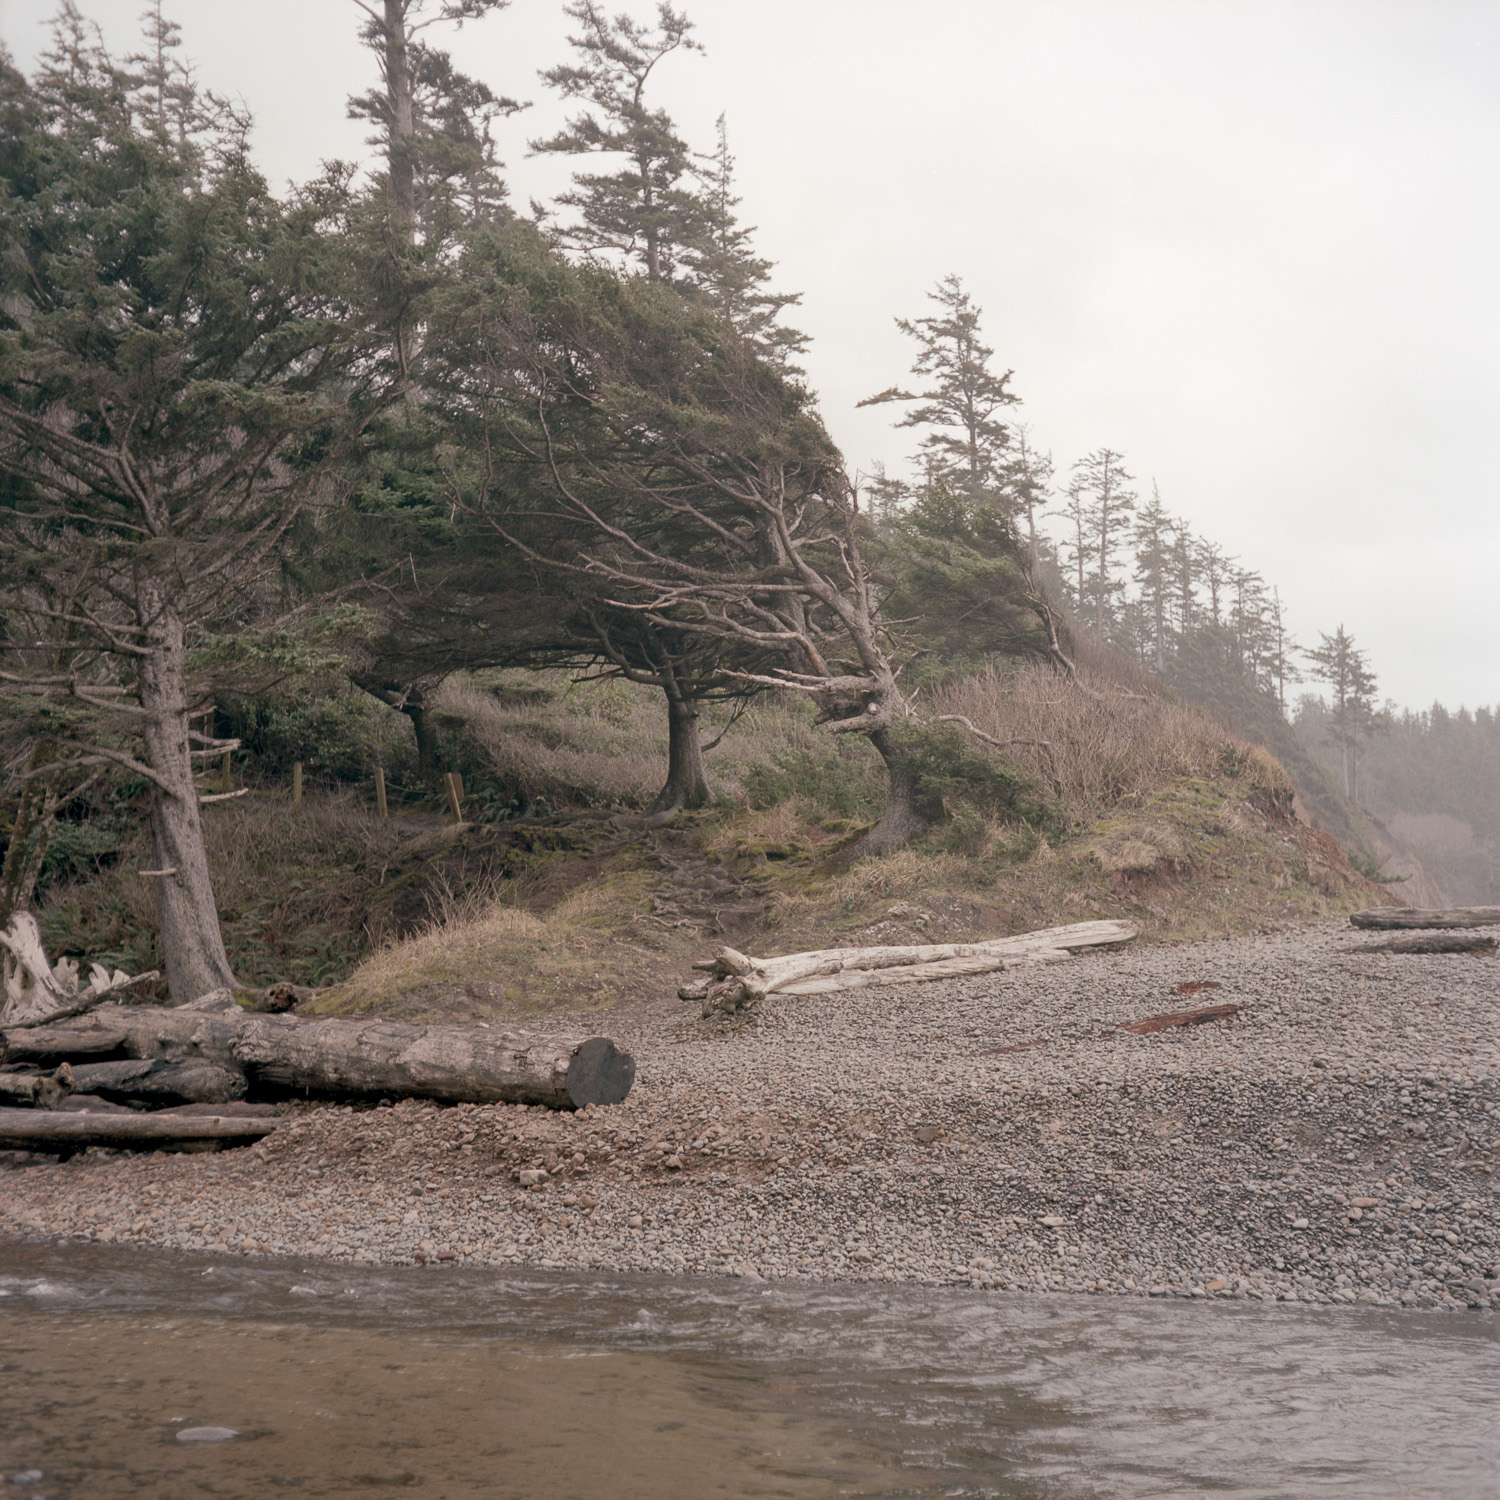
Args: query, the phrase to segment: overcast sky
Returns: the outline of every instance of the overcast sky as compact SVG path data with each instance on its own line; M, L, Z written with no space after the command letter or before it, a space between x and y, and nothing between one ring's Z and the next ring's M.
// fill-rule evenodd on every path
M856 401L905 377L911 349L891 320L925 313L925 294L944 273L958 273L983 307L985 332L1024 403L1016 412L1060 470L1101 444L1120 450L1145 491L1154 478L1169 509L1280 587L1300 640L1344 624L1369 653L1383 693L1403 705L1500 703L1500 281L1500 5L1491 0L926 0L685 0L706 52L664 62L655 99L704 151L724 111L750 222L783 287L804 294L794 321L814 338L807 365L826 419L852 467L905 469L913 434L890 429L891 407L856 412ZM168 0L203 82L253 110L257 158L275 184L312 175L322 158L369 159L361 126L345 119L344 99L374 80L353 0ZM512 10L434 39L494 89L535 103L499 130L517 204L555 193L568 176L565 162L526 158L526 139L549 132L563 113L535 75L567 54L558 0L515 0ZM0 34L23 69L35 62L55 0L0 0ZM114 48L129 50L143 0L79 0Z

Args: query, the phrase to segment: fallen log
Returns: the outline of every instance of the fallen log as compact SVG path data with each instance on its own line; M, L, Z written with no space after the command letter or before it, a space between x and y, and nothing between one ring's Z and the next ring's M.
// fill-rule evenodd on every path
M513 1034L474 1027L424 1026L386 1020L310 1019L249 1013L227 1000L220 1009L110 1007L100 1022L125 1034L125 1049L132 1057L208 1064L243 1074L252 1092L347 1097L424 1097L453 1102L542 1104L563 1109L621 1102L634 1081L635 1061L607 1038L574 1039Z
M1363 944L1346 950L1353 953L1441 954L1468 954L1480 956L1493 956L1497 949L1497 938L1438 932L1419 933L1408 936L1398 937L1379 942Z
M100 1058L121 1050L124 1044L124 1033L103 1028L68 1027L58 1026L0 1032L0 1061L7 1063L40 1063Z
M1176 1027L1202 1024L1212 1020L1228 1018L1240 1012L1243 1007L1239 1004L1228 1003L1150 1016L1132 1023L1121 1023L1118 1029L1138 1035L1148 1034Z
M243 1098L247 1091L247 1078L241 1070L203 1061L169 1061L162 1059L132 1059L79 1065L71 1069L74 1093L100 1094L119 1101L135 1100L169 1104L219 1104Z
M276 1129L280 1121L270 1118L162 1115L157 1114L73 1112L0 1108L0 1148L69 1154L94 1146L141 1149L211 1149L225 1145L249 1144Z
M1417 909L1386 907L1370 909L1352 913L1348 921L1356 928L1365 930L1430 929L1457 929L1500 925L1500 906L1475 907L1448 909Z
M1072 950L1131 941L1140 931L1134 923L1096 920L974 943L827 949L756 960L727 947L693 967L709 972L710 978L678 989L680 999L702 1002L705 1018L716 1013L732 1014L763 1001L769 994L808 995L917 982L1064 961Z
M49 1110L57 1108L73 1090L73 1080L70 1066L65 1063L52 1074L36 1073L0 1072L0 1105L28 1107Z

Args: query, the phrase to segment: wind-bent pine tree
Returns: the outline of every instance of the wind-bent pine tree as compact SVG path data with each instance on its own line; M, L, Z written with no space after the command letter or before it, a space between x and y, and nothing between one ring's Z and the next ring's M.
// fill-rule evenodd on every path
M900 402L915 402L896 425L930 429L919 446L918 461L926 471L929 484L940 482L973 503L990 505L1009 513L1009 497L1005 484L1011 428L997 415L1020 400L1008 387L1013 371L997 374L989 367L995 351L981 341L980 328L981 309L975 305L957 276L949 274L928 297L940 307L938 315L912 320L896 318L896 326L918 345L911 372L926 381L924 388L913 393L894 386L860 402L860 406Z
M703 49L690 35L692 22L660 0L655 28L642 26L625 13L611 18L594 0L570 0L563 10L580 28L568 41L580 60L541 71L540 77L565 98L585 105L555 136L531 142L532 152L587 157L624 157L625 165L617 171L576 172L573 189L558 196L558 203L577 211L578 221L562 230L565 242L588 253L613 252L641 270L651 282L673 280L685 249L703 241L704 210L699 197L690 186L694 156L666 112L647 106L646 89L655 68L673 52Z
M195 86L171 53L176 36L155 26L148 68L117 65L69 7L32 81L0 61L0 691L7 717L30 721L47 754L20 774L27 781L117 766L149 789L155 899L170 992L179 1003L231 982L202 836L193 757L228 748L190 729L212 699L212 677L250 647L237 633L254 611L288 529L329 492L335 468L404 383L387 325L361 299L382 278L349 232L352 198L337 173L279 202L247 159L245 118Z

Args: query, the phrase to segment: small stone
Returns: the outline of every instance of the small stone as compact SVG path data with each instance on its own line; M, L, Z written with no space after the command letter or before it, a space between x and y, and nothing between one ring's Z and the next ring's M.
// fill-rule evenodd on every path
M1292 1227L1295 1229L1305 1229L1309 1227L1309 1219L1299 1217L1292 1220Z
M1062 1227L1066 1225L1067 1221L1064 1217L1053 1215L1050 1215L1039 1218L1038 1222L1043 1225L1049 1227Z
M1204 1289L1209 1292L1217 1292L1225 1289L1226 1283L1223 1279L1215 1278L1204 1283Z
M638 1213L633 1213L627 1217L627 1227L633 1229L638 1229L642 1227L643 1223L643 1217Z

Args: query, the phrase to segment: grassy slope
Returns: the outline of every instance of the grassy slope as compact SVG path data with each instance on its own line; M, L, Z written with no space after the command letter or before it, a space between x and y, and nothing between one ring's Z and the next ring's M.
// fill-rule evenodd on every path
M358 790L315 796L295 815L277 788L207 810L211 857L233 963L251 983L282 977L327 986L316 1010L477 1019L532 1016L670 997L693 959L723 941L765 953L851 942L942 941L989 936L1099 916L1130 916L1156 941L1255 930L1368 903L1374 893L1345 863L1336 843L1292 818L1290 781L1275 760L1105 660L1092 663L1090 692L1073 688L1039 667L986 674L955 685L919 706L927 713L961 713L994 738L1024 741L1009 752L1050 806L1045 829L1000 822L958 801L952 819L909 850L832 875L822 858L876 812L883 776L868 745L835 743L815 728L805 704L765 701L740 718L709 758L717 799L709 809L657 830L636 814L665 774L659 697L620 685L573 687L565 679L507 674L449 685L443 701L451 754L463 757L479 814L523 806L528 815L453 828L429 811L378 823ZM54 890L42 915L50 946L66 953L112 954L129 970L154 962L149 889L137 876L145 845L99 876Z

